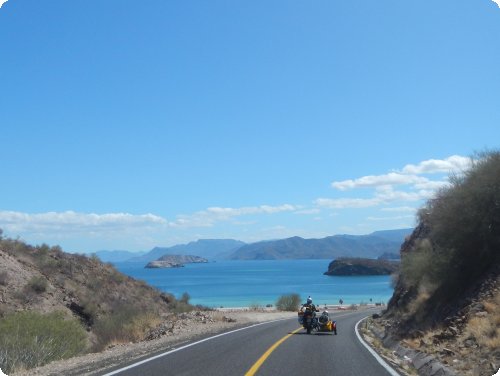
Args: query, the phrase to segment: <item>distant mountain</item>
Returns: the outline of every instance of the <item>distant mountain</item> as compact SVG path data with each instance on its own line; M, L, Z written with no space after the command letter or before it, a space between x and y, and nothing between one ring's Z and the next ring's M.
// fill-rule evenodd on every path
M188 244L177 245L170 247L156 247L146 254L138 257L131 258L126 261L141 262L147 263L156 260L165 255L198 255L201 257L211 260L228 258L227 256L247 243L230 239L200 239L200 240L188 243Z
M411 235L414 229L412 228L404 228L406 229L384 230L380 231L376 231L370 234L371 235L380 237L388 240L400 242L400 244L402 244L407 236Z
M400 254L398 253L390 253L386 252L378 257L378 260L400 260Z
M295 237L279 240L259 242L245 245L236 250L229 259L242 260L275 259L335 259L341 257L353 257L376 258L385 253L398 253L406 233L411 233L411 230L392 230L390 231L381 231L367 235L337 235L319 239L304 239L300 237Z
M106 250L101 250L103 251L98 251L94 253L99 257L99 259L103 262L120 262L125 261L133 257L137 257L144 254L146 252L135 252L120 250L114 250L110 251Z

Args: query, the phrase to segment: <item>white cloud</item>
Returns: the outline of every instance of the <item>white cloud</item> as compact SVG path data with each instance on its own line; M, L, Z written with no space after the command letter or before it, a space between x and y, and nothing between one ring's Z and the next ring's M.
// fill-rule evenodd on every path
M471 159L463 156L454 155L442 160L432 159L420 162L418 165L409 164L404 167L402 171L405 174L420 174L443 173L451 173L456 172L458 173L463 171L470 167L471 163Z
M416 212L417 210L416 208L407 206L402 206L404 207L395 207L383 208L380 210L387 212Z
M0 9L4 3L5 4L8 0L0 0Z
M311 215L318 214L322 211L318 208L310 208L308 209L304 209L295 211L295 214L307 215Z
M79 213L72 211L39 213L35 214L9 211L0 211L0 228L13 233L67 232L74 233L103 233L116 232L139 228L165 226L167 222L164 218L151 214L135 215L127 213L112 213L106 214L84 213Z
M315 203L318 207L322 207L332 209L355 208L364 208L376 206L381 204L383 202L378 198L365 199L361 198L341 198L335 199L323 198L315 199Z
M405 165L401 171L395 171L385 174L364 176L359 178L332 182L331 186L336 189L341 191L352 190L359 188L370 188L374 189L373 197L369 198L320 198L315 201L316 205L320 207L335 208L363 208L377 206L394 202L415 202L431 198L437 190L449 184L448 180L442 178L442 173L459 173L464 171L471 166L471 159L457 155L453 155L443 160L432 159L421 162L415 165L411 164ZM437 174L441 174L438 180L432 180L428 177L420 176L423 174ZM399 190L394 188L399 186Z
M500 8L500 0L491 0L495 3L496 3L499 8Z
M172 227L211 227L215 225L216 222L227 221L239 216L263 214L273 214L285 212L295 211L298 207L288 204L277 206L273 206L265 205L250 207L233 208L213 207L208 208L202 211L196 212L190 215L179 215L175 221L168 223Z
M347 180L338 182L334 182L330 185L335 188L343 191L344 190L366 187L373 187L389 185L395 185L422 184L428 182L428 179L414 175L401 174L401 173L392 172L387 174L381 175L375 175L365 176L357 179L351 180Z
M430 198L435 191L429 190L407 191L395 190L390 186L383 186L376 189L375 197L379 199L380 203L385 203L399 201L417 201Z
M342 191L359 188L402 185L411 185L418 189L430 189L434 190L447 184L447 182L442 180L438 181L432 180L419 175L423 174L444 173L458 173L463 171L470 167L472 159L456 155L454 155L442 160L431 159L423 161L416 165L410 164L404 166L403 170L380 175L370 175L355 179L351 179L342 181L336 181L331 183L332 187Z
M403 220L414 219L416 218L412 215L407 215L405 216L401 216L383 217L367 217L366 219L370 221L386 221Z
M168 221L164 218L150 213L139 215L124 213L109 213L105 214L85 213L79 213L72 211L39 213L35 214L11 211L0 211L0 227L11 234L44 233L79 234L89 234L94 235L115 233L138 232L146 230L158 231L170 228L212 227L218 222L227 221L240 216L264 214L273 214L293 211L297 208L292 205L287 204L278 206L265 205L252 207L231 208L213 207L188 215L180 215L173 221Z

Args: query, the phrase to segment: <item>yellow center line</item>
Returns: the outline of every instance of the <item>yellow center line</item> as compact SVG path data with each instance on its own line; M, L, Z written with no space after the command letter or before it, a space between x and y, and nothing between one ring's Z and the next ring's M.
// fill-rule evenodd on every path
M258 360L246 373L245 376L251 376L255 375L258 370L275 349L287 339L291 336L303 328L301 327L300 327L279 340L268 349Z

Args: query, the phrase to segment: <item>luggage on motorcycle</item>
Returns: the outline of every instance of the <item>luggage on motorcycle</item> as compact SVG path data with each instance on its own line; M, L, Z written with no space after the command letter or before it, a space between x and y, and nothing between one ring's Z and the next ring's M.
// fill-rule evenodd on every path
M301 311L299 311L298 314L298 321L300 325L303 325L303 321L304 313Z

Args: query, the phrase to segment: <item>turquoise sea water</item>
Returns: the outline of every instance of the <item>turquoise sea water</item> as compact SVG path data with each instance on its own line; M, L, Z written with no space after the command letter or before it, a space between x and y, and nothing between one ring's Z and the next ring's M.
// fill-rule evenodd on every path
M257 261L221 261L203 264L188 264L182 268L160 269L145 269L143 263L115 263L116 268L126 274L179 297L186 291L191 297L190 303L214 307L245 307L243 306L274 304L279 296L291 293L298 293L304 302L309 294L316 304L338 304L340 298L346 304L354 304L376 302L387 303L393 292L390 282L390 276L346 277L335 277L322 275L328 268L329 260L259 260Z

